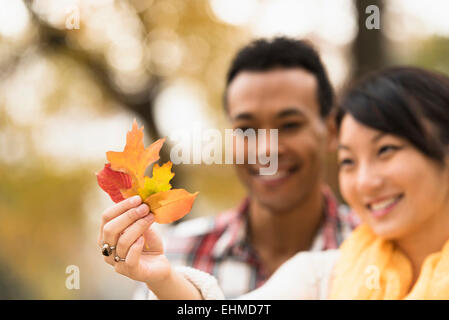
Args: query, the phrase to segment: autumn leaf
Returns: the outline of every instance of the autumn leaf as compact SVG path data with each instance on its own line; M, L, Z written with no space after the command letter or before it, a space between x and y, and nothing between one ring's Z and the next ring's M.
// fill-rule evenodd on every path
M155 216L155 221L159 223L170 223L179 219L185 216L191 209L198 192L192 194L183 189L175 189L156 193L144 200L150 207Z
M97 173L97 180L100 187L106 192L110 195L111 199L115 202L119 202L125 199L122 194L120 190L125 190L131 188L132 184L131 179L127 174L110 169L111 165L110 164L106 164L103 170Z
M126 141L126 145L123 152L116 152L110 151L106 153L107 158L110 164L112 170L126 173L131 177L134 193L137 194L139 189L144 187L144 176L146 168L151 164L158 160L159 160L159 153L165 140L165 138L158 140L145 149L143 142L143 125L139 130L136 120L134 120L132 130L127 133Z
M142 199L146 199L151 195L155 193L163 191L167 191L171 189L171 186L169 182L175 174L171 172L172 163L169 161L161 167L156 163L153 167L153 173L151 178L145 176L144 183L144 187L138 191Z
M152 172L152 177L145 176L145 172L148 166L159 160L159 153L164 143L165 139L159 139L147 148L144 147L143 140L143 126L139 130L136 120L134 120L131 131L127 132L125 149L121 152L108 151L106 155L109 162L105 166L101 171L97 173L97 181L101 188L110 195L111 199L115 202L119 202L131 196L138 195L149 205L151 211L155 216L155 221L159 223L170 223L184 217L191 209L198 192L192 194L183 189L172 189L170 182L174 175L171 171L173 164L169 161L161 166L154 164Z

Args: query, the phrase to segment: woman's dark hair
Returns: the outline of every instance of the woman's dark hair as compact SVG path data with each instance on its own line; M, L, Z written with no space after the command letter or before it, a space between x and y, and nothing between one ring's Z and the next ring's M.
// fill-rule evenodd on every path
M406 139L419 150L429 157L443 164L445 155L449 153L449 78L444 75L415 67L393 67L371 74L364 78L344 94L337 112L337 126L339 130L344 116L349 114L360 123L371 128Z
M318 86L317 98L320 106L320 114L324 119L329 113L333 106L333 100L334 96L332 87L329 80L325 69L317 52L310 43L306 41L283 37L276 37L270 40L266 39L258 39L253 41L239 51L233 60L227 74L226 81L226 86L224 94L224 105L227 109L227 90L231 82L240 72L247 71L269 71L276 68L301 68L311 73L316 77Z

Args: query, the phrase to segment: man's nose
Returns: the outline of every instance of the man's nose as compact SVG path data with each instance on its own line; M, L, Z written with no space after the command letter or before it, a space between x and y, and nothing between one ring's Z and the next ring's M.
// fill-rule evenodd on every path
M273 154L278 154L283 152L283 146L279 142L277 131L273 131L274 129L266 129L258 132L257 141L257 155L265 157L273 156Z

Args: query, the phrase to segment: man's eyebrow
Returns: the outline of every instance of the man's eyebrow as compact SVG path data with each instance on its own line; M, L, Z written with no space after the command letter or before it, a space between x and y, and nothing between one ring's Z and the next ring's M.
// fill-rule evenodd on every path
M282 118L287 117L292 115L305 116L305 115L302 111L295 108L287 108L283 110L282 110L276 114L277 119L278 118ZM254 119L254 115L252 113L246 112L242 112L244 113L237 114L234 118L234 120L250 120Z
M347 146L340 144L338 144L337 149L338 150L342 149L346 150L350 150L351 149Z
M252 120L254 117L252 113L246 112L241 113L237 114L234 118L234 120Z
M293 115L305 116L303 112L301 110L294 108L288 108L283 110L279 112L278 111L277 118L281 118L286 117Z

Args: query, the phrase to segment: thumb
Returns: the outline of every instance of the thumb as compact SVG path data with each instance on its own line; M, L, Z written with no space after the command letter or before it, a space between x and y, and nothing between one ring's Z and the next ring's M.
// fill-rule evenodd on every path
M152 228L150 228L145 231L143 235L144 239L143 251L146 252L156 254L163 254L163 243L161 238L157 232Z

